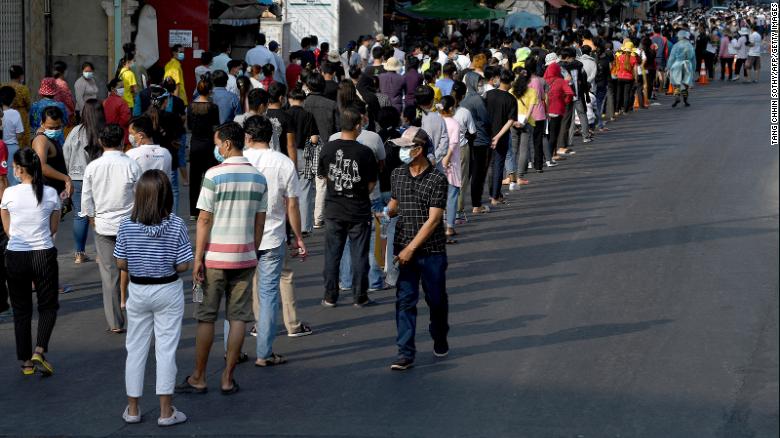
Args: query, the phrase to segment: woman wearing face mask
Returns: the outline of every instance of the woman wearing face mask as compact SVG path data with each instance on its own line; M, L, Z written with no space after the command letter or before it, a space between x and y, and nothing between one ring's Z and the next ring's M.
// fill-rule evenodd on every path
M86 101L90 99L97 99L98 95L98 87L94 77L94 67L90 62L85 62L82 66L82 75L76 81L74 85L75 90L76 108L77 117L80 117L81 112L83 109Z
M93 98L86 101L82 108L81 123L72 130L66 139L63 149L68 175L73 180L73 200L74 208L77 212L81 212L81 197L83 174L88 163L102 155L102 149L99 143L99 134L106 124L104 109L98 100ZM73 222L74 255L75 263L80 264L90 260L85 251L89 225L89 218L76 215Z
M219 109L216 104L209 102L213 86L209 78L200 79L197 87L198 97L192 102L187 111L187 128L191 131L190 150L190 172L191 186L189 192L190 221L194 221L198 215L198 211L196 207L203 177L207 170L217 164L214 154L214 130L220 124Z
M135 104L135 94L139 91L137 82L136 81L136 77L132 69L134 65L134 56L128 53L121 63L121 66L116 78L122 81L123 98L132 112L133 112Z
M59 306L57 288L58 273L57 254L53 239L60 221L60 201L55 189L45 186L41 163L35 152L28 148L16 151L14 159L14 171L20 181L18 185L5 189L0 204L0 211L4 230L9 237L5 258L10 299L14 312L14 325L17 358L21 363L22 374L28 376L39 372L45 376L53 375L54 369L45 357L56 320ZM37 341L33 350L31 327L33 310L32 293L33 282L37 298L38 320Z

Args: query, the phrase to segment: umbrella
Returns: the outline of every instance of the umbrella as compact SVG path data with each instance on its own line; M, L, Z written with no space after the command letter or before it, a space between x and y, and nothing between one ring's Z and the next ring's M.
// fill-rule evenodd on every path
M489 8L475 4L473 0L422 0L421 2L408 8L399 10L401 12L415 18L426 19L436 19L441 20L458 19L467 20L471 19L484 20L501 18L506 16L506 12Z
M530 13L526 11L521 11L516 13L508 15L505 19L504 24L505 29L510 32L514 30L517 30L529 28L540 28L545 26L545 21L541 16Z

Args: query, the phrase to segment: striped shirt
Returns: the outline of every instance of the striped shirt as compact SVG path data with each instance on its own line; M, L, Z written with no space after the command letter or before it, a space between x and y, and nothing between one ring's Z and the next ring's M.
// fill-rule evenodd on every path
M198 209L212 213L212 228L205 256L205 267L213 269L239 269L252 268L257 265L256 250L254 240L254 227L256 214L266 212L267 204L267 183L263 175L242 156L227 158L224 163L211 168L206 172L197 204Z
M127 260L129 274L134 277L161 278L169 277L177 273L174 266L185 263L190 262L194 259L186 224L179 217L172 214L158 225L146 225L132 221L128 218L123 219L119 227L113 256L118 259Z

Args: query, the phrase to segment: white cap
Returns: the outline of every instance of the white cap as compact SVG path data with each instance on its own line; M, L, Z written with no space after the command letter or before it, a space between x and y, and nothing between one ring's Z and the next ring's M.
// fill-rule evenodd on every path
M398 37L396 36L391 36L389 40L389 44L392 45L396 45L400 43L400 41Z

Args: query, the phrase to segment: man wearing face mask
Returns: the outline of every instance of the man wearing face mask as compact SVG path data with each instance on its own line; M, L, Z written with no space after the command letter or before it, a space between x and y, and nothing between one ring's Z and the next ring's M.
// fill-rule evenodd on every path
M430 141L425 131L411 126L401 137L392 141L394 145L400 148L399 155L405 165L395 169L391 176L391 197L387 210L388 217L399 217L394 240L394 261L399 267L396 297L396 314L398 357L391 365L391 369L401 371L413 366L416 353L415 342L417 307L420 283L422 279L425 299L430 309L430 334L434 341L433 352L437 358L448 356L448 299L446 291L446 276L447 260L444 229L442 220L447 198L448 185L446 176L432 165L425 153L425 145Z
M174 95L182 99L186 106L188 102L187 93L185 88L183 71L181 63L185 58L184 48L178 44L171 47L171 58L165 66L164 71L164 77L166 78L170 77L175 81L178 87L174 93Z
M41 99L32 104L29 115L30 127L32 133L37 132L41 125L43 113L46 108L53 106L59 108L62 114L63 122L63 126L67 125L69 119L69 115L64 104L54 99L57 92L57 86L54 78L47 77L42 79L39 91ZM64 136L62 134L58 137L60 144L64 143Z
M117 88L123 83L118 79L113 79L107 84L108 96L103 102L103 108L106 121L106 124L117 124L126 132L123 138L128 139L128 127L131 116L130 108L122 97L124 93L123 88Z

